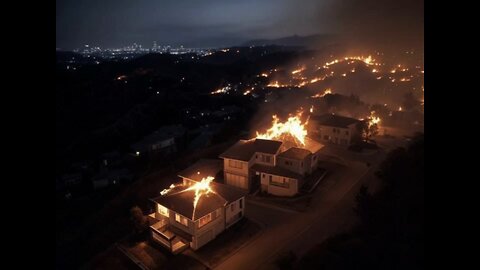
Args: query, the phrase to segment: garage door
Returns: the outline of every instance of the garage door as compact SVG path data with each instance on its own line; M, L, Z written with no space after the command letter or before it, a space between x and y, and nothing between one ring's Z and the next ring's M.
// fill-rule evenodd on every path
M241 176L229 173L226 173L226 182L229 186L230 185L245 189L248 189L248 184L247 179L245 176Z

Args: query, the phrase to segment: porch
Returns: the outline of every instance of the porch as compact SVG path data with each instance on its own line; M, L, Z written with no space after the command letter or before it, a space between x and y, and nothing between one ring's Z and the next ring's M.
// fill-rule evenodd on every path
M175 227L169 226L168 219L164 218L157 219L158 215L156 218L155 214L149 215L150 224L152 224L150 228L152 235L152 239L157 243L161 245L166 248L174 254L177 254L188 248L192 237L184 233L180 232ZM182 236L178 235L182 233Z

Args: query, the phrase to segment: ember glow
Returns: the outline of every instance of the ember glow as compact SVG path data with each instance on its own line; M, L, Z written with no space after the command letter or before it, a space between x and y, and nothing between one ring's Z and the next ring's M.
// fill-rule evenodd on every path
M319 98L323 97L328 94L332 94L332 92L331 88L328 88L324 90L324 92L320 94L320 93L317 94L313 96L310 97L314 98Z
M191 186L186 189L185 191L191 191L191 190L195 191L195 196L193 204L194 204L193 215L193 219L195 219L195 212L198 202L201 197L201 196L206 195L210 193L214 193L214 192L211 188L210 184L214 179L214 177L210 176L208 176L204 178L199 182L197 182Z
M303 67L302 68L295 70L291 72L292 75L303 72L303 71L307 68Z
M161 195L164 195L168 193L171 189L175 188L175 185L173 184L172 183L168 189L165 189L160 192Z
M375 111L371 111L369 118L368 116L369 123L368 121L368 126L369 128L374 125L380 123L381 119L380 118L375 116Z
M264 134L256 132L256 138L261 139L275 139L283 141L286 136L290 136L292 137L303 145L305 145L305 138L307 135L307 131L305 127L308 122L308 120L304 123L302 123L301 118L303 111L300 111L294 116L289 117L286 122L280 122L278 117L275 115L273 115L272 127L268 129Z

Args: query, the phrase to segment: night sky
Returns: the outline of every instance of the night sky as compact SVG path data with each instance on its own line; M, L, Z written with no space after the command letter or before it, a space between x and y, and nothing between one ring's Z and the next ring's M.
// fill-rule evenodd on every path
M409 0L399 1L387 0L214 0L84 0L57 0L56 21L56 48L69 49L78 48L86 44L104 47L119 47L138 43L150 48L154 40L159 45L183 45L189 47L214 47L238 45L248 40L260 38L276 38L294 35L325 34L336 34L345 35L355 41L398 43L393 41L400 38L402 42L423 42L423 1Z

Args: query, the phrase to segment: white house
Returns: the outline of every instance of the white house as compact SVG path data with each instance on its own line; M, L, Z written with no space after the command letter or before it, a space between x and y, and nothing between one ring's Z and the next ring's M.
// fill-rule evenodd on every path
M196 207L194 206L195 196L195 189L188 190L188 188L204 177L218 174L221 170L222 165L220 160L201 160L179 173L183 179L183 183L171 189L167 193L151 200L155 203L155 212L149 216L151 225L150 227L152 240L176 254L189 247L195 250L203 246L215 238L221 233L240 220L244 217L246 192L240 189L222 184L213 182L209 184L213 191L199 197Z
M287 141L264 140L264 139L241 140L219 156L224 159L224 178L226 184L250 190L260 187L262 191L275 195L282 196L292 196L298 193L299 189L305 183L305 178L318 168L318 155L323 145L306 136L304 146L299 146Z
M311 116L308 125L308 132L313 136L323 142L327 142L347 146L351 145L356 140L361 138L361 131L357 125L362 122L358 119L332 114L326 114L318 116Z

